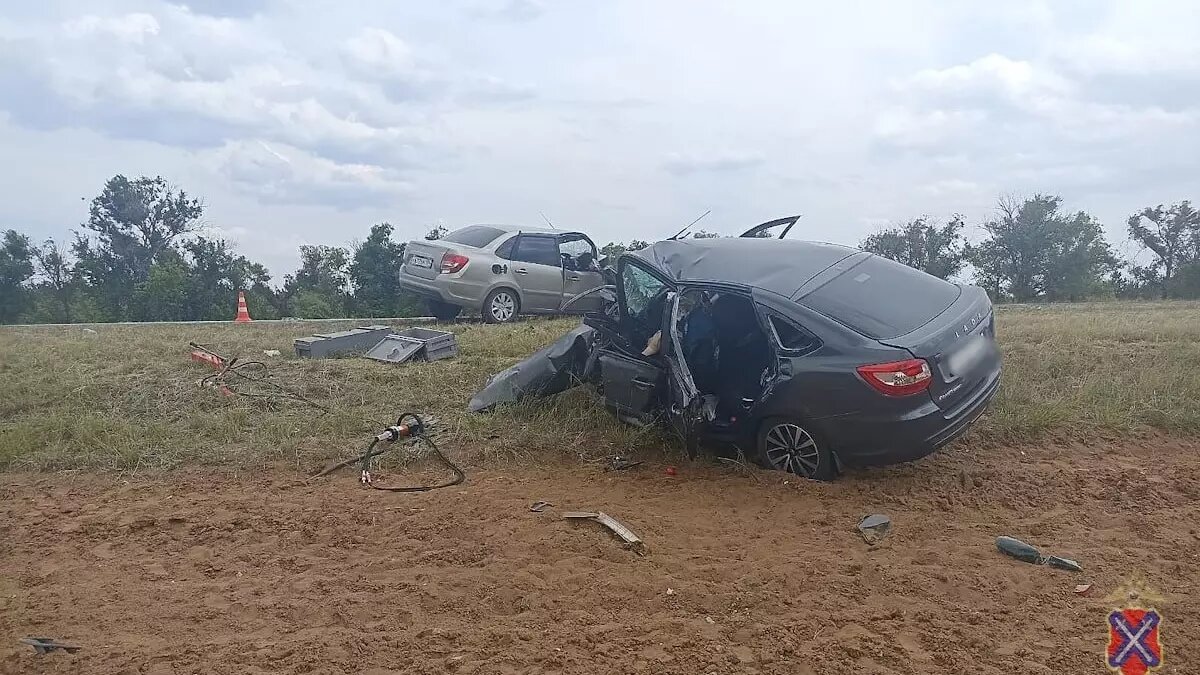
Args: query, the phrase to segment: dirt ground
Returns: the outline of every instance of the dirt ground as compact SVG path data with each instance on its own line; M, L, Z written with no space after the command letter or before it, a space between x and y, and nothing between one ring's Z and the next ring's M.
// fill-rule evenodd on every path
M0 474L0 673L833 673L1102 673L1109 592L1139 574L1161 595L1166 672L1200 672L1200 507L1200 443L1161 438L1142 443L978 450L962 445L913 466L853 474L834 484L820 484L710 463L683 466L671 477L659 463L615 473L583 465L472 472L463 486L424 494L391 494L360 489L351 473L311 483L298 473L252 475L191 471L128 480L85 474ZM1000 534L1012 535L1082 562L1083 574L1032 566L997 554L993 541ZM596 509L616 516L648 542L644 557L624 549L600 525L565 523L562 511ZM866 546L852 526L871 511L891 515L894 531L878 546ZM78 642L83 651L39 656L16 640L31 634ZM542 514L528 511L535 499L555 504ZM1082 583L1095 584L1088 598L1072 592Z

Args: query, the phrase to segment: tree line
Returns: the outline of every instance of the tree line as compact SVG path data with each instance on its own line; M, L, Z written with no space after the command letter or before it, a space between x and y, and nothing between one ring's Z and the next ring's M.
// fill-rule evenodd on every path
M69 242L50 239L39 243L11 228L0 239L0 323L52 323L231 319L238 292L244 290L251 315L261 319L280 318L401 317L427 313L418 299L400 290L398 278L406 244L392 240L393 227L385 222L374 225L366 239L350 247L301 245L299 268L275 285L266 267L238 254L228 242L202 234L203 202L157 177L128 178L119 174L108 180L89 206L88 216ZM1200 298L1200 215L1188 201L1144 208L1128 217L1128 237L1153 256L1146 266L1119 259L1105 240L1099 221L1085 212L1065 213L1060 196L1036 195L1027 199L1001 198L994 217L982 223L983 239L970 243L964 234L966 223L959 215L941 223L923 216L869 235L859 247L944 278L969 278L986 289L997 301L1073 301L1104 298ZM648 247L646 240L626 243L610 242L600 249L603 257ZM438 225L424 236L432 241L448 233ZM714 233L699 230L691 237L715 237Z

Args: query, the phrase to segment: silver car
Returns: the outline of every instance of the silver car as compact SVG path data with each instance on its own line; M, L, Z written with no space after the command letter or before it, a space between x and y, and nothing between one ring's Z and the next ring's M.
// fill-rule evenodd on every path
M427 299L431 313L440 320L452 320L465 308L479 311L487 323L512 322L519 314L581 313L597 309L604 303L600 294L585 295L606 283L599 266L596 246L585 234L528 227L473 225L455 231L441 239L412 241L407 244L400 279L403 288Z

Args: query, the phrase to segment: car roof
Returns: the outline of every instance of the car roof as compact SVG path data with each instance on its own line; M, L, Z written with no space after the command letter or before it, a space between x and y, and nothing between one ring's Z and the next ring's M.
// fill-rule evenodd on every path
M464 228L473 226L482 227L486 227L500 230L506 234L519 232L526 233L564 234L572 232L563 230L553 230L548 228L531 226L482 223L476 223L476 224L464 226Z
M764 289L790 298L805 284L823 271L860 251L846 246L809 241L738 237L670 240L658 242L644 249L627 254L646 261L677 282L722 282Z

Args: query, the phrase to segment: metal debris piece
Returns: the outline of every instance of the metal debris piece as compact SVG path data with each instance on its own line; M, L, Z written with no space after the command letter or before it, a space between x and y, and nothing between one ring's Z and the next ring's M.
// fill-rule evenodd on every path
M1019 560L1034 564L1040 564L1041 560L1041 555L1038 549L1020 540L1006 536L1001 536L996 539L996 546L1002 552Z
M890 530L891 524L890 518L881 514L872 514L863 517L858 523L857 528L866 543L871 544L876 544L886 536Z
M1082 566L1075 560L1053 555L1043 556L1037 548L1015 538L1006 536L1001 536L996 538L996 546L1001 552L1018 559L1033 564L1046 565L1060 569L1083 572Z
M419 354L424 349L424 345L421 341L394 335L389 335L363 354L365 358L380 361L399 364L410 360Z
M59 642L56 639L48 637L28 637L20 639L20 642L31 646L39 654L45 654L56 650L61 649L69 653L74 653L82 648L81 646Z
M1074 593L1078 595L1085 596L1089 593L1092 587L1092 584L1081 584L1074 587Z
M625 542L626 546L640 555L645 555L645 544L638 536L617 520L602 512L568 512L563 514L564 519L574 520L585 519L597 522L605 526Z
M1049 566L1070 571L1083 572L1082 566L1075 560L1052 555L1045 558L1044 563Z
M554 505L550 502L546 501L536 501L528 508L532 512L542 512L547 508Z
M343 331L321 334L294 340L294 346L297 356L303 358L326 358L356 352L363 352L375 345L393 331L392 327L384 325L371 325Z
M624 456L618 455L610 458L609 457L607 470L615 471L629 469L643 464L643 461L636 461Z

